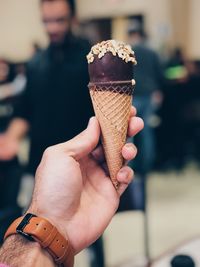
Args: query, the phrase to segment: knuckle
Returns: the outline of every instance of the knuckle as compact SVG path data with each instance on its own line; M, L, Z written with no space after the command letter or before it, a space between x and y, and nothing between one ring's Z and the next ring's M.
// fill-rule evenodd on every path
M52 154L54 150L53 146L49 146L51 147L46 148L43 154L43 157L46 158L52 155Z

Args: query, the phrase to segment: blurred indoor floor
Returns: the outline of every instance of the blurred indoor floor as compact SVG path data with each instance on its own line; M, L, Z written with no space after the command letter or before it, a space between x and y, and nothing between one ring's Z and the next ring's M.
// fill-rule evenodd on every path
M199 209L200 197L200 171L195 164L191 163L180 172L171 171L166 173L152 173L149 178L148 191L149 228L150 238L150 250L152 258L154 259L184 241L194 237L200 235L200 213ZM106 231L104 235L107 267L140 267L144 266L143 249L143 215L139 212L129 212L116 215L112 222ZM88 267L86 253L82 252L76 259L76 267Z

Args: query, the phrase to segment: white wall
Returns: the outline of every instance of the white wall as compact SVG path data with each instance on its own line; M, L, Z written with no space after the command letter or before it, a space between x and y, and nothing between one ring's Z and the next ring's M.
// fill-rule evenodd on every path
M13 60L23 60L27 59L30 55L32 51L32 43L36 42L40 43L44 45L46 42L46 40L40 20L40 16L39 9L38 0L1 0L0 3L0 57L3 56L7 57Z
M115 18L113 25L114 32L113 37L123 39L126 37L122 29L126 27L126 23L122 18L128 15L144 14L145 18L145 24L151 38L152 42L155 47L161 47L165 42L169 46L173 46L181 43L185 48L189 56L200 58L200 49L199 47L200 41L199 18L200 0L125 0L77 0L79 19L98 17L111 17ZM39 9L38 0L0 0L0 57L5 56L13 60L25 60L30 56L31 52L32 43L37 42L44 46L47 42L46 37L41 24Z
M145 16L145 23L147 30L152 38L153 42L155 46L159 46L162 41L170 42L172 30L170 11L170 2L167 0L94 0L76 0L77 4L78 15L81 20L93 18L98 17L120 17L115 20L113 24L114 28L114 37L125 39L125 35L122 30L122 24L126 25L121 18L127 16L140 14ZM117 27L119 27L119 33L117 33Z
M198 0L190 0L190 4L189 17L190 15L189 28L188 45L189 49L188 53L191 58L196 58L200 59L200 13L199 15L200 9L200 1Z
M117 16L129 15L133 13L131 12L136 12L140 13L146 6L146 4L147 0L94 0L76 0L77 6L78 15L81 19L90 18L104 17Z
M144 13L145 15L146 21L145 21L147 33L149 34L150 38L151 41L154 47L161 48L165 43L169 46L173 46L173 34L174 34L172 22L171 18L170 5L170 1L168 0L149 0L147 1L146 2L146 8Z
M141 14L144 15L146 28L151 38L151 41L154 47L161 48L165 46L169 48L176 46L182 47L188 56L194 58L200 58L200 50L199 46L200 42L199 16L200 4L200 0L127 0L76 0L78 8L78 13L81 20L94 18L95 17L114 17L113 26L113 37L119 39L125 39L126 35L123 31L123 27L127 27L125 19L126 16Z

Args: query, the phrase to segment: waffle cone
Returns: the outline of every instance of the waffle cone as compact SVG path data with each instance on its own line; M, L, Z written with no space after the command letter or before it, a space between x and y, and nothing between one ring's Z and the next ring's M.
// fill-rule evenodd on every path
M118 85L113 84L107 85L98 85L98 87L94 84L89 86L90 90L90 93L95 113L100 125L102 133L102 137L101 137L106 159L111 179L113 183L116 188L118 187L118 183L116 177L123 164L123 158L121 152L124 145L126 141L127 131L131 105L132 101L132 94L130 94L130 87L132 89L132 85ZM124 86L129 90L128 93L124 90Z

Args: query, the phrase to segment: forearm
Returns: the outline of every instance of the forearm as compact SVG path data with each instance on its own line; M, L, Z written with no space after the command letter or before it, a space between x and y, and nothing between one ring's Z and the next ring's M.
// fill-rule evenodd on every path
M13 82L1 85L0 86L0 100L5 99L9 97L15 96L16 95L20 93L24 90L26 83L26 79L24 75L19 74L14 80Z
M38 242L32 242L19 235L14 235L6 239L0 251L0 263L7 264L8 266L15 267L19 267L23 266L30 267L42 267L44 266L53 267L57 266L54 263L53 259L48 252L47 252L43 249L41 247Z
M14 139L21 140L27 133L29 129L29 125L27 121L23 119L19 118L15 118L17 119L13 119L8 128L6 132L6 134L10 137Z
M12 90L12 84L8 83L10 84L2 85L0 87L0 100L4 100L4 99L9 97L13 94L11 94Z

